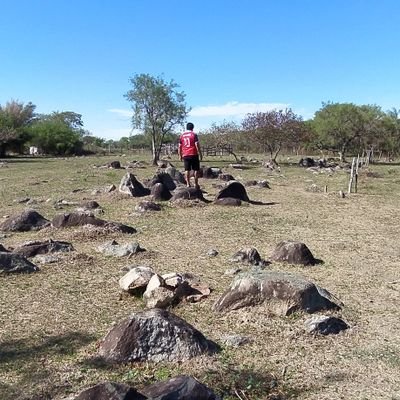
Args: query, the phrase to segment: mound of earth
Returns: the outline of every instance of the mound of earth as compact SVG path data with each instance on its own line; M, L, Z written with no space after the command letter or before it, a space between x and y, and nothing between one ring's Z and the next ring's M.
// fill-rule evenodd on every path
M64 214L59 214L55 216L52 221L52 225L56 228L63 228L74 227L79 226L90 225L107 228L124 233L130 233L128 234L136 233L136 229L132 227L122 224L116 222L106 221L90 215L83 213L68 213Z
M9 217L3 221L0 225L0 231L11 232L19 232L34 231L39 230L50 225L50 221L45 218L34 210L28 210L22 211L22 213Z

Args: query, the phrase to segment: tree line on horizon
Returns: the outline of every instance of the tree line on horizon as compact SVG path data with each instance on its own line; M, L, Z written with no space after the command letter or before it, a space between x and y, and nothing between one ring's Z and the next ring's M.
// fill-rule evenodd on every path
M151 149L153 165L160 159L163 144L177 142L181 131L190 111L185 102L185 94L173 80L167 82L162 76L154 77L148 74L137 74L130 79L131 89L125 94L125 98L132 103L132 127L140 130L142 133L114 140L107 140L94 136L83 127L82 115L71 111L57 111L50 114L35 114L36 106L31 103L26 104L13 100L0 107L0 158L12 153L25 154L29 146L37 146L43 154L56 155L76 155L116 150L123 151L138 149ZM283 110L272 110L247 114L241 122L227 121L212 124L210 128L199 133L202 146L233 147L235 152L266 153L274 162L280 152L330 152L338 154L342 160L349 154L360 154L366 150L381 151L389 157L400 155L400 110L394 109L384 111L379 105L358 105L351 103L325 102L315 114L313 118L305 121L290 108Z

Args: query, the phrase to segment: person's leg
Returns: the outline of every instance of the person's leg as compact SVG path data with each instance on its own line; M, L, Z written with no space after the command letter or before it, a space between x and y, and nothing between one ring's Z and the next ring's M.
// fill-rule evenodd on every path
M190 187L190 175L191 171L190 170L186 170L185 173L186 177L186 181L187 187Z
M190 158L185 157L183 158L184 164L184 168L185 172L186 182L187 187L190 187L190 177L191 163Z
M199 185L198 180L199 176L199 172L200 166L199 158L198 156L194 158L193 162L194 178L195 186L198 190L200 188Z

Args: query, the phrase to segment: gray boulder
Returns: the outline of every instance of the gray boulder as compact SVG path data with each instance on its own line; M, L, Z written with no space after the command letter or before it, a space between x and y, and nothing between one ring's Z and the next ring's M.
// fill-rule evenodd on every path
M173 180L179 184L186 184L186 180L183 174L174 167L170 166L165 169L165 173L169 174Z
M238 275L231 285L213 306L214 311L220 312L238 309L244 307L259 305L263 304L268 309L276 314L285 315L289 315L297 311L303 311L307 313L313 313L321 310L340 309L342 304L327 291L323 289L301 276L278 271L253 271Z
M141 197L146 196L150 194L150 189L145 187L138 181L134 175L128 172L122 178L119 187L119 192L130 195L130 196L135 197Z
M172 191L176 189L176 185L173 179L170 174L164 172L160 172L154 176L150 183L149 183L151 187L155 185L156 183L160 183L164 185L164 186L168 191Z
M58 252L69 252L74 250L74 249L71 243L60 241L54 241L51 239L44 241L29 241L22 244L13 250L13 253L18 254L25 257L33 257L40 254L48 254Z
M148 398L138 392L133 388L127 385L113 382L103 382L84 390L76 397L73 398L73 400L145 400Z
M155 400L219 400L220 398L216 396L214 392L206 386L190 376L181 375L170 379L166 381L158 382L144 388L141 392L150 399Z
M32 263L22 256L8 252L0 252L0 274L5 273L29 273L38 271L40 269L36 265Z
M125 363L139 361L152 361L156 362L165 361L184 361L197 356L215 353L218 349L217 345L213 342L206 339L199 331L182 319L171 313L165 310L155 309L139 312L133 314L114 326L109 332L100 344L99 354L106 362L121 363Z
M300 242L292 241L281 241L277 246L272 254L270 258L273 261L282 262L286 262L291 264L310 265L315 265L318 261L314 257L311 252L305 244Z
M134 242L120 245L115 240L112 241L104 244L97 247L97 251L106 255L106 256L123 257L132 255L141 252L146 251L145 249L141 248L138 242Z
M216 200L223 198L234 198L239 199L246 202L250 202L250 200L247 194L245 187L240 183L236 181L232 181L226 186L220 190L216 197Z
M0 231L11 232L17 232L34 231L39 230L50 225L50 221L45 218L34 210L28 209L19 214L7 218L2 222L0 224Z

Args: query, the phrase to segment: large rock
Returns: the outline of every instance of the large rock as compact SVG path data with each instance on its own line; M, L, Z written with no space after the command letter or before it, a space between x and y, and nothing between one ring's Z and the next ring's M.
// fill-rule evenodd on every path
M150 194L150 189L146 188L138 181L134 175L128 172L122 178L119 187L119 191L122 193L127 194L133 197L139 197L146 196Z
M247 194L245 187L240 183L236 181L232 181L225 187L220 190L216 197L216 200L223 198L234 198L239 199L246 202L249 202L250 200Z
M108 165L109 168L116 169L120 169L122 168L121 165L120 161L111 161Z
M169 174L174 181L181 184L186 184L186 180L183 174L174 167L170 166L165 169L165 173Z
M0 245L0 252L9 252L9 250L7 250L1 243Z
M99 355L109 362L120 363L124 363L138 361L152 361L156 362L165 361L184 361L194 357L206 354L211 354L217 351L218 349L216 344L206 339L199 331L182 319L167 311L158 309L147 310L149 311L138 312L133 314L116 325L112 328L100 344Z
M71 243L60 241L54 241L51 239L44 241L29 241L22 244L13 250L13 253L21 255L25 257L33 257L40 254L46 254L58 252L69 252L74 250L74 249Z
M137 253L145 251L145 249L141 248L138 242L129 243L120 245L115 240L111 240L113 241L98 246L96 250L108 256L121 257L129 256Z
M37 266L29 261L24 257L20 255L7 252L0 252L0 273L29 273L34 272L40 270Z
M300 242L292 241L281 241L277 246L272 254L270 258L273 261L282 262L286 262L292 264L309 265L313 265L317 264L317 260L314 257L311 252L305 244Z
M90 225L107 228L108 229L131 234L136 233L136 229L132 227L122 224L116 222L106 221L85 213L66 213L62 214L55 215L52 221L52 225L56 228L63 228L74 227L79 226Z
M187 200L193 200L198 199L202 201L205 201L202 191L200 189L192 187L180 187L182 188L177 188L173 193L173 195L171 199L171 201L182 200L180 199Z
M129 293L134 295L138 294L142 294L145 289L150 281L152 277L155 273L153 269L149 267L143 266L139 266L129 270L124 276L120 278L119 283L120 288L125 291L129 292Z
M154 201L166 201L171 199L172 195L166 186L162 183L155 183L151 188L151 199Z
M327 291L319 287L301 276L277 271L254 271L238 275L229 288L219 299L214 305L213 309L218 312L233 310L249 306L253 306L262 304L267 307L271 311L281 315L289 315L294 312L301 311L312 313L320 310L333 309L341 309L341 304Z
M155 383L142 389L141 393L145 394L149 399L156 400L220 400L213 391L198 381L194 377L182 375L169 379L170 380Z
M146 400L148 397L138 392L133 388L127 385L113 382L103 382L94 386L82 391L78 396L72 400Z
M50 225L50 221L45 218L34 210L25 210L20 214L14 215L4 220L0 225L0 231L8 231L17 232L34 231L39 230Z
M154 186L155 184L159 183L163 184L165 188L169 191L172 191L176 189L176 185L172 177L167 173L161 172L157 174L156 174L150 182L150 186Z

